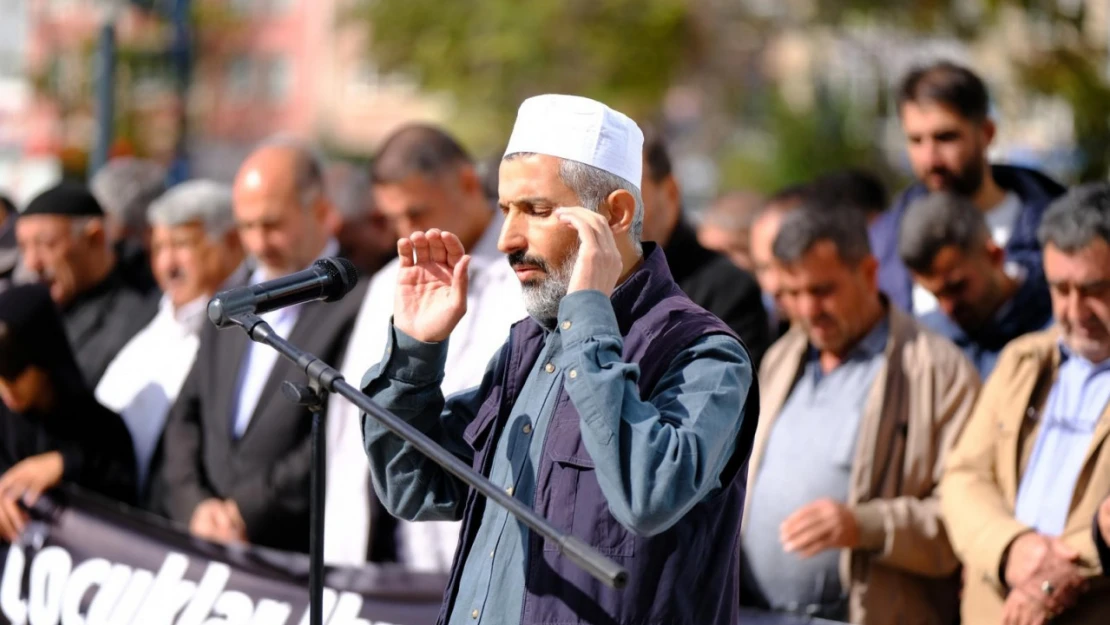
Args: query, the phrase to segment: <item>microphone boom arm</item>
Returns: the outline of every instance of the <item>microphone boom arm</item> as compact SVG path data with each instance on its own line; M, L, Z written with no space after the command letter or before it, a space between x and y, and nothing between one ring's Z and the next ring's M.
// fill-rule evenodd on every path
M281 337L264 320L252 313L230 316L231 323L242 327L253 341L268 345L302 369L309 379L325 391L340 395L406 441L450 473L511 513L532 530L555 544L563 554L592 576L609 586L618 589L623 588L627 582L628 571L583 541L554 527L549 521L513 497L410 424L374 402L360 390L347 383L338 371L312 354L302 350Z

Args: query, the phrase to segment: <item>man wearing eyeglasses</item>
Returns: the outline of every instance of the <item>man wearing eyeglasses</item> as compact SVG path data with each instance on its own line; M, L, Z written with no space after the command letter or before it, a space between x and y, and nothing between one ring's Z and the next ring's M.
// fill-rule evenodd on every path
M941 483L942 509L951 541L967 572L962 609L963 623L1052 623L1069 624L1105 623L1110 581L1102 577L1091 523L1110 488L1110 445L1105 444L1110 427L1110 183L1079 186L1051 206L1040 225L1039 235L1056 324L1053 328L1017 339L1004 350L952 455Z

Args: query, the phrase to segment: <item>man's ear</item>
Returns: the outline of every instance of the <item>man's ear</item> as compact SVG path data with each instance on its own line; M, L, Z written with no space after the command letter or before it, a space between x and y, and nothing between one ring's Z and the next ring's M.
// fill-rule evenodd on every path
M476 169L470 165L459 166L457 181L460 189L464 195L485 194L481 180L478 175Z
M981 128L984 140L984 146L989 146L993 141L996 135L997 129L993 120L987 117L981 124Z
M993 239L987 239L985 246L985 252L989 261L991 266L1001 270L1005 265L1006 253L1004 249L999 246Z
M668 175L661 183L663 193L669 207L674 207L681 213L681 191L674 175Z
M609 211L601 213L606 217L613 234L623 234L629 232L635 219L636 207L636 200L631 193L623 189L619 189L609 194L606 203Z
M879 289L878 273L879 267L879 260L874 256L869 254L860 261L859 266L861 273L866 284L871 288L877 290Z
M107 243L107 233L105 219L89 219L84 225L82 229L84 235L88 240L91 246L99 248Z

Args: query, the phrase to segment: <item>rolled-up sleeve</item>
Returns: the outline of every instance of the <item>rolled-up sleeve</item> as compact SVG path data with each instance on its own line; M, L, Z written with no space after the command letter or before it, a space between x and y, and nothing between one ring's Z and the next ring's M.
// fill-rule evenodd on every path
M440 388L443 377L448 343L424 343L405 334L391 325L383 360L367 372L362 381L363 392L377 404L409 423L464 462L472 462L474 452L464 441L462 433L475 416L488 385L496 359L490 363L482 385L445 399ZM376 493L388 511L395 516L412 521L461 519L468 486L365 412L361 415L364 441Z
M559 323L570 368L566 372L565 389L581 416L581 432L586 448L595 464L596 476L613 516L631 531L644 535L654 535L674 525L694 506L721 487L720 477L733 452L743 419L745 401L752 384L753 370L750 358L738 341L726 335L708 335L680 351L661 377L648 401L642 401L638 387L639 366L622 361L623 340L609 299L598 291L578 291L565 297L560 307Z

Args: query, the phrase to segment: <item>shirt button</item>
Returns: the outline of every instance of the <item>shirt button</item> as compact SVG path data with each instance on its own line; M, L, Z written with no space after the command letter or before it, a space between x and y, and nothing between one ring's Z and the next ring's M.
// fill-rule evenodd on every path
M514 492L514 487L511 486L506 488L506 491L508 495L512 496Z
M491 558L494 558L495 556L495 550L491 550L490 555Z
M568 330L570 329L572 325L571 321L567 320L562 323L562 329L564 330Z
M471 616L473 619L477 619L479 615L479 610L475 609L471 612Z
M546 364L544 368L547 373L553 373L555 370L555 366L551 363L550 362Z
M575 379L577 376L577 371L572 369L569 374L569 376L571 379Z
M531 433L532 429L531 425L529 424L525 424L522 429L523 433L527 435Z

